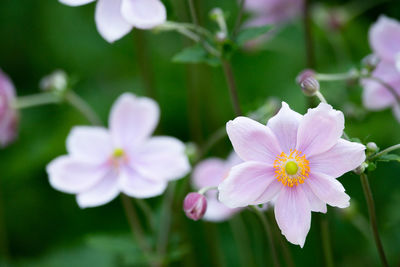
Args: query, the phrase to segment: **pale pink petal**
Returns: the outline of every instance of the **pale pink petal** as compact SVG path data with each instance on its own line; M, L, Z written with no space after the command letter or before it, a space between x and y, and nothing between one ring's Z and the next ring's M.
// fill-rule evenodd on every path
M253 161L248 161L235 166L230 170L228 177L218 186L219 194L219 201L231 208L244 207L250 205L255 205L262 204L272 199L278 192L275 191L276 187L274 186L271 187L273 193L269 193L269 188L273 182L277 181L275 177L274 178L275 171L273 167L266 164ZM263 195L269 195L270 199L268 199Z
M67 138L67 150L70 155L76 158L81 159L85 161L97 163L102 163L108 160L108 158L112 155L113 151L110 134L106 128L100 127L79 126L73 128Z
M149 179L140 175L140 174L131 169L125 168L120 174L120 180L119 182L121 190L125 194L134 198L148 198L157 196L162 194L165 190L168 184L167 181Z
M109 171L100 181L89 189L83 192L79 193L76 197L78 205L82 208L93 207L100 206L106 204L111 201L119 195L120 191L118 181L118 177L117 173L113 171Z
M395 104L393 108L393 112L395 117L398 121L399 123L400 121L400 104Z
M134 27L142 29L149 29L161 24L165 22L167 17L166 9L162 2L158 0L122 0L121 12L125 20L132 24Z
M60 156L48 164L46 168L49 177L49 181L52 187L60 191L68 193L76 193L81 192L89 188L99 182L105 174L108 171L97 164L86 162L73 158L69 156Z
M317 108L309 109L303 118L298 129L296 149L306 155L307 159L313 155L321 153L328 150L334 145L335 145L343 133L344 125L344 117L342 112L335 110L329 105L324 103L320 103Z
M312 172L305 182L309 185L311 189L317 197L329 205L341 208L347 208L350 204L349 202L350 198L345 192L344 188L340 182L334 178L322 173Z
M87 4L96 1L94 0L59 0L60 3L71 6L78 6Z
M340 177L345 173L351 171L361 165L365 160L365 146L359 143L353 142L348 141L341 138L336 145L327 151L309 158L308 159L310 163L310 168L312 171L319 172L326 174L334 178Z
M282 102L282 106L279 112L273 117L269 120L267 126L270 128L277 138L284 153L288 153L290 150L295 148L296 146L297 133L300 122L303 116L296 112L290 109L287 103Z
M99 0L96 6L95 17L96 25L99 32L102 37L107 41L111 43L121 38L132 30L132 25L123 18L120 10L121 6L121 0Z
M282 152L277 139L270 128L246 117L236 117L233 121L229 121L226 127L228 135L235 151L242 160L248 161L271 162Z
M306 195L309 202L310 207L312 211L317 212L326 213L327 211L326 203L318 198L311 189L307 183L305 183L301 185L301 187L303 191Z
M226 166L230 168L243 162L240 158L235 152L236 151L232 151L229 155L226 161Z
M114 104L111 111L109 122L111 134L113 139L114 145L119 146L122 148L133 148L139 143L150 136L154 131L159 120L159 108L157 103L152 99L144 97L137 97L130 93L125 93L118 98Z
M380 83L372 79L365 78L361 81L364 88L363 95L363 103L366 108L373 110L379 110L391 106L395 102L395 98L392 92ZM373 71L372 76L381 80L393 87L397 94L400 95L400 75L396 68L394 64L389 62L384 61L379 63L375 70Z
M216 196L212 197L207 197L207 209L205 214L203 218L204 220L214 222L219 222L227 220L240 210L241 209L233 209L229 208L220 202L218 201Z
M311 211L307 197L300 186L296 186L291 188L287 187L281 192L275 204L275 216L279 227L282 233L290 243L301 245L299 247L303 247L308 233L310 228L311 220Z
M193 171L192 176L192 182L194 187L198 190L204 187L213 186L218 186L219 184L228 174L229 169L226 168L226 164L223 160L216 158L209 158L197 164Z
M141 146L131 153L130 166L134 168L138 172L145 177L156 180L170 180L182 178L184 176L190 171L190 165L188 159L185 153L185 145L176 138L164 136L160 136L156 137L153 137L149 139Z
M385 16L381 16L376 23L372 25L369 34L369 40L373 50L384 60L393 61L395 60L395 56L400 50L400 23L396 20L389 18Z

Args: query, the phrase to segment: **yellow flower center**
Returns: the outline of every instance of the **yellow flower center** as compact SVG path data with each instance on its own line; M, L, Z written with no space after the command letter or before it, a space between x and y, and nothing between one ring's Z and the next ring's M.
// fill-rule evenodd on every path
M283 152L277 156L274 162L275 176L277 179L279 181L285 186L293 187L303 183L305 179L309 176L310 169L309 165L309 161L307 160L305 155L302 155L302 152L295 150L290 150L289 155Z
M119 158L123 156L125 155L123 154L125 154L123 149L119 148L116 148L113 153L113 157L115 158Z

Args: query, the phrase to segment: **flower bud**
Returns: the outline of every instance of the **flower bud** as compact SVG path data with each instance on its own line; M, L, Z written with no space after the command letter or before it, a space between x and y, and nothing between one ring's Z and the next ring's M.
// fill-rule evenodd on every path
M380 61L380 59L377 55L373 54L370 54L363 58L361 63L362 63L363 68L367 70L369 73L373 71L376 68Z
M364 173L368 166L369 165L365 162L363 163L355 169L353 170L355 174L359 175L363 173Z
M15 89L12 83L8 77L0 70L0 147L3 147L14 141L17 135L18 131L18 122L19 122L17 110L14 108L13 103L15 100Z
M300 72L296 78L296 82L298 85L302 85L300 84L306 79L310 77L316 78L315 77L315 71L311 69L306 69L301 72Z
M192 192L187 195L184 200L183 207L185 213L187 217L195 221L201 219L204 215L206 211L207 207L207 201L204 195L201 194L196 192Z
M313 77L309 77L302 81L300 85L302 90L304 94L308 96L312 96L316 94L316 92L318 92L320 88L319 82Z
M51 90L58 91L63 91L67 88L68 82L68 78L66 73L62 70L55 70L55 71L41 79L39 86L42 90L47 91L53 91Z
M368 142L370 143L367 143L366 148L367 148L367 152L374 153L379 151L379 147L375 144L377 143L372 142Z

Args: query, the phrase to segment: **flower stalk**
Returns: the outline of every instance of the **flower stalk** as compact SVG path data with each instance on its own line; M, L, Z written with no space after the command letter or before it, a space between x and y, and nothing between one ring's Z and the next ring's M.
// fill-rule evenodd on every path
M373 155L368 158L368 160L373 160L378 158L395 150L400 149L400 144L396 144L396 145L391 146Z

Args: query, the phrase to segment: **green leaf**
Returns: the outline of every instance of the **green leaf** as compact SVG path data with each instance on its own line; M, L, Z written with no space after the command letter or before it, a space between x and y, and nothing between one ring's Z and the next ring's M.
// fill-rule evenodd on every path
M172 59L173 62L178 63L204 63L208 64L212 66L218 66L220 63L218 59L214 57L209 55L207 51L206 51L201 45L197 44L196 45L186 48L180 52L175 55Z
M244 29L245 30L240 31L237 37L236 41L238 45L238 46L242 46L247 42L256 38L268 32L272 27L271 25L266 25L264 26L252 27Z
M400 155L394 154L385 154L387 155L383 155L378 158L377 161L381 161L385 162L394 161L400 162Z

